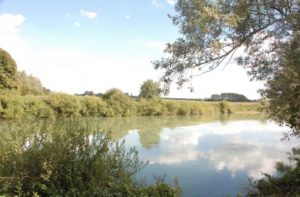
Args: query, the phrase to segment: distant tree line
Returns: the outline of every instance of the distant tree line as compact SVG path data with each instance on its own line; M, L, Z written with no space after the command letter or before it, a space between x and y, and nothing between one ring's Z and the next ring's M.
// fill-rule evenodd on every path
M206 100L211 101L220 101L224 100L232 102L249 102L250 100L245 96L241 94L231 93L221 93L223 94L218 95L220 94L216 94L210 95L212 96L208 99Z

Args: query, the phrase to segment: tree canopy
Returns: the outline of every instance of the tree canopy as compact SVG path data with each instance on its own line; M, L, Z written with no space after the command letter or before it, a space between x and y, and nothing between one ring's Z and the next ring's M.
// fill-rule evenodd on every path
M275 71L279 70L281 66L281 61L282 46L294 38L299 34L300 24L300 4L299 0L216 0L178 0L175 8L178 14L175 16L170 16L174 25L179 27L182 36L172 43L167 45L165 52L171 56L154 62L155 68L164 70L163 81L168 85L176 78L179 85L189 80L192 76L189 71L192 69L200 71L200 74L214 69L220 65L226 58L230 58L239 48L243 47L246 53L238 58L238 63L252 69L248 72L258 79L265 79L271 77Z
M283 65L280 71L275 73L272 79L266 82L266 89L262 91L263 95L270 99L270 111L272 116L278 121L283 124L285 124L292 128L292 134L300 137L300 37L299 35L294 39L287 45L283 48L282 63Z
M31 75L29 75L24 71L20 72L18 72L18 76L20 83L20 93L23 95L31 94L34 95L40 95L45 93L46 91L44 87L43 87L41 82L38 78Z
M8 90L17 89L18 87L18 79L16 62L15 61L8 52L0 48L0 90Z
M160 96L160 95L162 91L160 87L159 83L156 82L152 80L146 80L142 85L140 89L140 95L138 95L142 98L150 99L155 98L161 97Z
M177 15L170 17L175 25L179 27L181 35L177 40L172 43L167 44L165 51L169 56L153 62L156 69L160 69L164 71L161 81L164 83L164 88L168 89L172 81L176 80L178 85L181 86L195 76L214 70L215 68L228 61L235 55L237 50L240 55L236 58L237 63L248 69L248 73L255 79L267 81L267 89L262 93L268 98L272 100L271 107L272 115L283 123L298 131L300 122L300 99L299 50L300 24L300 0L294 0L190 0L178 0L175 7ZM285 91L287 85L289 90Z

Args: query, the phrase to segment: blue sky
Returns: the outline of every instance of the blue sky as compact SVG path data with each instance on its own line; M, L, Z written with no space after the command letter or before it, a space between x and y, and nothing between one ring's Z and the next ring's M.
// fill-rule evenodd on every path
M95 92L104 92L110 88L117 87L128 93L138 94L140 86L144 80L149 79L157 80L161 73L154 70L151 61L158 59L164 55L163 50L165 43L174 41L179 35L177 27L173 26L171 21L166 15L174 13L174 0L53 0L49 1L33 0L3 0L0 4L0 46L10 52L17 62L19 70L24 70L40 78L44 85L52 90L70 93L79 93L89 89ZM221 68L213 73L202 76L194 80L195 93L191 93L186 89L178 90L173 86L170 96L199 98L208 97L213 93L230 92L242 93L251 98L258 98L257 89L263 85L254 81L250 83L245 70L233 64L223 69Z

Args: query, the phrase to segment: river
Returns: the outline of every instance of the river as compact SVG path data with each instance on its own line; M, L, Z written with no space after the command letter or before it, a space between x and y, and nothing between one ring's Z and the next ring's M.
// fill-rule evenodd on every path
M280 126L274 122L265 119L263 115L236 115L229 117L217 117L213 116L205 117L151 117L129 118L120 118L117 125L112 124L111 131L114 131L114 126L119 130L118 125L126 125L127 130L120 140L124 140L127 147L136 147L139 153L140 159L145 161L149 161L149 165L140 172L139 177L146 177L149 182L154 181L153 177L162 176L166 175L165 180L170 181L177 177L183 192L183 197L191 197L206 196L215 197L230 195L245 194L249 185L249 178L261 178L263 173L275 174L275 161L283 161L287 162L287 153L297 143L293 141L282 141L283 133L289 130Z
M262 173L275 174L275 161L283 161L287 162L287 152L296 145L296 140L282 141L283 133L288 131L288 128L283 127L272 121L266 119L264 114L235 114L228 116L168 116L146 117L112 118L100 118L78 119L78 121L85 121L94 124L103 131L109 132L114 141L125 141L125 148L135 147L139 153L140 160L150 163L138 173L137 179L146 179L148 183L152 183L159 177L170 183L177 179L183 192L183 197L194 197L203 196L216 197L229 195L234 196L238 194L245 194L249 185L249 178L255 179L262 177ZM5 131L9 131L9 121L3 121L0 125L0 133L5 136ZM25 122L20 124L26 127Z

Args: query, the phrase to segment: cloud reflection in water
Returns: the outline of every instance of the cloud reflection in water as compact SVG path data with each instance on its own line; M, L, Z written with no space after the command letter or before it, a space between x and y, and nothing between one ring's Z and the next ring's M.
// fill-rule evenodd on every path
M216 171L228 170L233 178L238 171L244 171L248 176L256 178L261 176L261 172L272 173L275 171L274 165L276 161L286 161L286 154L295 144L295 142L286 142L280 140L284 131L287 131L287 128L280 127L273 122L269 122L263 123L259 121L232 121L225 125L219 122L208 123L204 124L182 127L178 127L171 129L163 129L160 134L159 153L154 150L140 150L142 159L149 160L150 164L169 165L183 165L187 162L196 162L200 160L208 160L211 165L213 165Z

